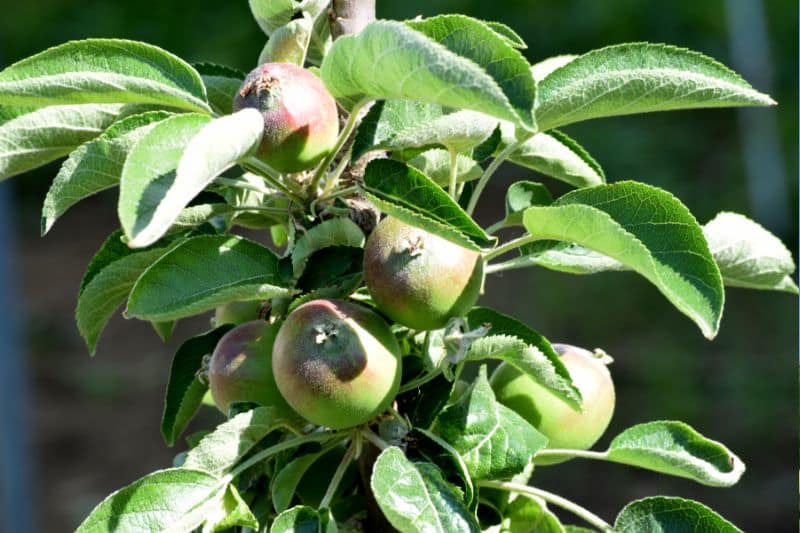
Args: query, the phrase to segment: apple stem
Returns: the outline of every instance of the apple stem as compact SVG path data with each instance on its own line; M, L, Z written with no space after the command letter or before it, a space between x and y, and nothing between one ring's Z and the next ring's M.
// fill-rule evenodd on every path
M466 212L471 215L474 211L478 201L489 180L495 172L508 156L512 153L527 139L523 139L507 146L493 159L479 180L472 194Z
M505 218L494 223L486 228L485 231L487 234L492 235L496 233L501 229L505 228Z
M607 452L600 452L588 450L566 449L544 449L537 452L536 457L561 458L579 458L601 460L609 460Z
M355 194L359 191L359 187L355 186L343 188L326 194L325 194L318 199L320 201L325 201L334 199Z
M362 435L369 441L377 447L382 450L384 450L392 446L389 444L371 430L366 427L362 430Z
M353 106L347 121L342 130L333 149L323 160L317 168L307 188L307 194L312 197L318 196L319 183L332 162L345 144L358 122L361 109L373 101L368 99L364 99Z
M288 197L295 201L302 203L302 197L297 194L301 191L292 190L288 185L269 175L265 172L264 167L255 158L248 158L247 160L241 163L242 167L251 172L262 177L265 182L284 193Z
M519 238L514 239L503 244L494 249L490 250L484 254L484 260L488 261L504 254L514 249L529 243L533 242L538 239L530 235L525 235Z
M476 482L478 486L503 490L516 493L534 500L543 500L572 513L603 532L612 533L613 529L611 525L601 518L584 508L558 495L533 487L517 483L498 481L485 480Z
M457 201L457 179L458 175L457 168L457 156L458 154L456 150L449 148L448 150L450 158L450 165L449 188L449 193L452 198Z
M356 454L356 450L360 447L358 442L360 438L360 434L355 432L348 448L342 460L338 466L331 480L324 496L319 505L319 509L327 508L330 504L348 467L354 459Z
M436 370L413 380L400 387L399 393L407 392L408 391L417 388L434 379L443 372L440 370Z
M341 175L350 161L351 157L352 147L342 157L332 173L327 177L324 189L321 196L324 196L332 192L338 184Z

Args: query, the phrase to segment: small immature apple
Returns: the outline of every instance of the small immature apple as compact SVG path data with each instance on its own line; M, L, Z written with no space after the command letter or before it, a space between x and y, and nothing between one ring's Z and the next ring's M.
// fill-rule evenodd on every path
M432 330L444 327L450 318L465 315L477 301L483 278L483 260L479 251L473 251L392 217L388 217L381 221L367 240L364 253L364 279L370 294L380 310L396 322L416 330Z
M224 324L230 324L239 325L257 319L262 306L262 302L257 300L250 301L237 301L228 303L216 308L213 322L215 326L220 326Z
M279 324L271 324L262 320L253 320L240 325L231 330L220 339L212 355L209 365L208 377L211 393L217 407L226 415L231 404L235 402L252 402L265 406L274 406L280 415L296 416L278 390L272 370L272 358L273 344L279 328Z
M254 108L260 111L264 119L264 134L256 155L266 163L280 172L292 173L310 169L331 152L337 141L339 124L336 103L321 80L311 72L296 65L288 63L265 63L250 72L234 98L232 110L237 111L246 108Z
M308 302L295 309L285 320L276 338L272 361L275 378L281 393L293 409L312 423L338 429L350 427L364 423L385 411L398 392L401 376L401 353L396 339L386 322L375 313L362 306L345 301L320 299Z
M613 382L605 362L601 358L585 349L563 344L553 344L553 348L559 353L562 362L569 372L574 384L582 395L582 412L576 411L561 399L529 377L510 365L503 363L493 373L490 381L498 401L518 413L548 438L548 449L588 449L596 443L609 425L615 406L615 391ZM536 465L553 464L563 461L536 459Z

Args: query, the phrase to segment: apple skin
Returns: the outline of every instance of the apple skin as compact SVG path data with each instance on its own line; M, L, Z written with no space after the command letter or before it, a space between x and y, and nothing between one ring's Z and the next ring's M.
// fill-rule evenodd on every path
M227 415L230 405L235 402L253 402L263 406L274 406L278 414L292 417L296 416L280 393L274 378L271 365L274 341L280 326L261 320L253 320L233 328L219 340L210 360L208 372L209 386L214 401L220 411Z
M374 312L360 305L345 301L320 299L308 302L298 307L287 317L276 338L273 355L273 370L280 392L295 411L314 424L336 429L351 427L367 422L387 409L397 394L401 377L401 352L395 337L387 323Z
M424 331L443 328L452 317L465 316L478 299L484 275L484 263L479 251L473 251L392 217L388 217L381 221L366 242L364 256L364 279L371 296L380 310L393 320L412 329Z
M293 173L307 170L313 167L332 151L336 144L339 131L339 122L336 102L319 77L309 71L291 63L265 63L250 72L234 97L233 112L246 108L253 108L260 111L264 119L264 131L261 143L255 155L277 171L284 173Z
M576 449L585 450L593 446L606 430L613 415L615 404L615 391L613 381L605 363L593 353L578 347L562 344L552 344L583 398L583 412L575 411L564 401L509 364L503 363L493 372L490 381L498 401L518 413L548 438L548 449ZM567 459L536 459L536 465L556 464Z
M258 300L240 301L231 302L216 308L213 323L215 327L225 324L229 324L240 325L246 322L258 319L262 304L262 302Z

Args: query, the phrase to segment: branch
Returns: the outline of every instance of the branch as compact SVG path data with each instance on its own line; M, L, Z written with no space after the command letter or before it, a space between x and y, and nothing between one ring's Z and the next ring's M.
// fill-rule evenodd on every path
M331 34L334 40L342 35L359 33L369 22L374 21L376 15L375 0L333 0L331 6L329 16L330 18Z

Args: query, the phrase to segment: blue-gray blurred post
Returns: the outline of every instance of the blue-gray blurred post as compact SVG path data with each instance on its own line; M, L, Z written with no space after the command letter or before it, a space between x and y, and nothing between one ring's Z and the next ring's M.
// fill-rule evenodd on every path
M787 193L786 177L781 153L776 110L767 111L755 108L743 109L738 110L741 140L744 152L750 205L754 218L771 230L780 234L790 229L789 200ZM763 0L726 0L726 10L732 67L760 91L772 94L773 86L772 58L770 52Z
M13 220L10 182L0 183L0 309L3 315L0 321L0 429L0 511L0 532L28 533L33 531L32 516L30 445L27 419L28 401L27 372L24 352L19 334L19 311L16 291L17 285L13 262L15 244L13 238Z

